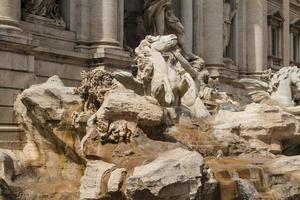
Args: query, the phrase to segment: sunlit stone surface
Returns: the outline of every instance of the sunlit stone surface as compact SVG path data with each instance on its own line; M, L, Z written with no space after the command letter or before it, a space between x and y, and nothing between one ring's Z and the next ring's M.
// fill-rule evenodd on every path
M257 200L281 200L300 199L300 123L299 118L300 64L300 2L295 0L79 0L0 0L0 199L109 200Z

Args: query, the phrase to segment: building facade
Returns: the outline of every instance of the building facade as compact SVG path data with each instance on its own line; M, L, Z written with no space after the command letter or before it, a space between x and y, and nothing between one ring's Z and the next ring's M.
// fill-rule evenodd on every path
M0 6L0 137L2 141L12 141L20 139L22 131L18 127L14 118L13 103L18 93L33 84L43 82L52 75L58 75L67 85L74 86L80 82L80 72L94 67L104 67L108 69L121 69L128 70L133 62L133 50L144 36L149 33L145 26L143 17L145 10L145 4L152 0L1 0ZM294 65L300 66L300 0L172 0L173 11L184 27L184 47L190 52L203 58L212 76L220 78L226 91L230 92L234 86L234 80L247 76L257 76L267 69L278 70L281 66Z

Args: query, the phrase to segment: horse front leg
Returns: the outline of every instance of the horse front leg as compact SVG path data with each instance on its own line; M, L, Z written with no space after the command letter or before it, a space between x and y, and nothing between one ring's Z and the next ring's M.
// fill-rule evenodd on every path
M163 81L163 84L165 92L165 102L169 105L170 105L175 101L175 97L173 93L169 79L166 76Z
M190 82L186 77L182 77L184 78L179 82L177 87L179 92L180 97L183 97L186 93L190 87Z

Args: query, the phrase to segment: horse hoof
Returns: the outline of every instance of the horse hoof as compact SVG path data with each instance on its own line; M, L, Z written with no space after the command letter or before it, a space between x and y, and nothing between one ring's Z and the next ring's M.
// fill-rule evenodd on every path
M165 98L166 103L169 104L173 103L174 99L174 95L171 93L166 93Z

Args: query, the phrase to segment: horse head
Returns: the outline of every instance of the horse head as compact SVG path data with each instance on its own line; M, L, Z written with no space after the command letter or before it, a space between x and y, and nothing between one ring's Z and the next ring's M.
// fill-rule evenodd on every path
M298 93L299 91L300 93L300 69L298 67L294 66L293 68L292 66L292 69L290 73L290 77L292 85L294 86Z
M271 87L270 89L272 98L274 99L282 105L287 106L291 106L295 105L293 100L295 95L296 94L300 92L300 70L298 67L294 66L293 67L289 66L290 67L284 67L274 74L271 80Z
M146 39L149 43L151 48L157 50L155 51L163 52L167 51L172 48L176 46L178 41L177 38L177 36L173 34L169 34L171 35L157 36L147 36Z

